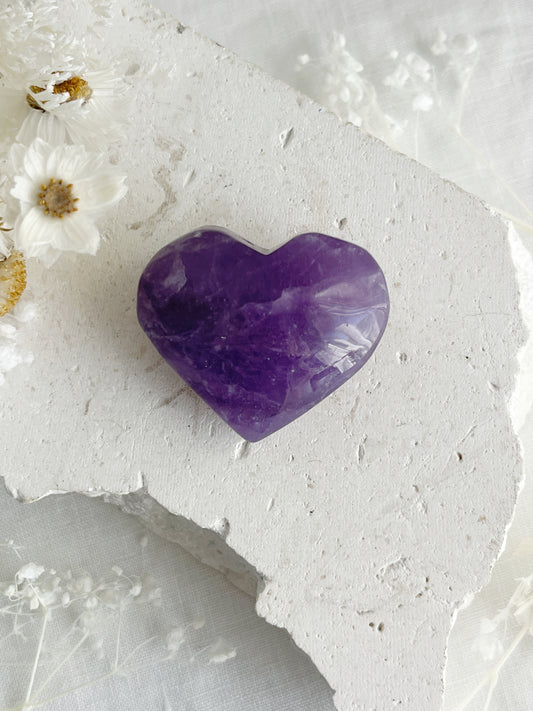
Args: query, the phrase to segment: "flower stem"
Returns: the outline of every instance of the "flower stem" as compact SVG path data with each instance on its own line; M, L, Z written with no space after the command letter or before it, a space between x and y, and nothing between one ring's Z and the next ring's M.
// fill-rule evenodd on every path
M496 207L495 208L500 215L510 220L518 227L533 234L533 224L530 223L517 217L512 214L500 209Z
M23 706L26 705L31 696L38 666L40 657L42 650L47 626L50 613L48 609L47 609L44 616L39 640L33 665L30 679Z
M123 669L128 661L142 648L158 638L157 634L139 644L128 654L120 665L120 666L115 669L116 672L119 669Z
M482 153L476 147L462 132L459 126L455 124L454 129L458 136L478 159L492 174L503 188L523 209L528 216L533 217L533 212L519 196L516 192L509 184L492 166Z
M3 711L23 711L30 708L35 709L53 702L70 694L115 676L119 673L130 673L144 671L147 669L172 659L171 655L167 655L147 663L142 663L134 666L126 667L123 661L117 670L113 669L92 679L75 686L68 688L49 698L35 701L28 707L25 702L21 705L0 710ZM146 641L153 641L154 638ZM138 645L137 649L143 645Z
M455 707L454 711L463 711L477 695L486 685L490 680L491 688L489 695L488 702L490 703L492 692L501 670L509 658L529 631L529 625L525 625L516 636L512 643L495 666L481 681L467 697L459 705ZM485 711L489 708L486 705Z
M120 646L121 628L122 616L123 608L121 603L119 609L119 613L117 629L117 636L115 650L114 670L116 671L118 669L119 661L119 652Z
M68 661L83 644L90 634L85 633L74 647L70 651L59 664L50 674L43 683L38 689L35 695L38 698L43 690L49 683L52 679L59 671L64 664Z

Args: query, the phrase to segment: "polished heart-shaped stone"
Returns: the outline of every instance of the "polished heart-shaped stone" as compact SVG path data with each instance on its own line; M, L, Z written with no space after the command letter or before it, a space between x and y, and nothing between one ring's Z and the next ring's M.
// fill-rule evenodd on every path
M389 298L384 274L372 256L359 246L321 233L302 233L272 252L265 252L219 227L203 227L168 244L153 257L141 276L138 292L137 314L140 324L161 355L191 387L237 432L248 441L258 441L291 422L325 398L357 372L372 355L385 329L389 311Z

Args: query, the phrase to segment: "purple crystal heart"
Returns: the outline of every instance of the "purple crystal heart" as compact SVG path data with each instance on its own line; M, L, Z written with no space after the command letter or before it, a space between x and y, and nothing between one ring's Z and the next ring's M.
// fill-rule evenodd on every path
M374 258L361 247L320 233L301 234L268 254L219 227L204 227L179 238L159 251L146 267L139 282L137 312L140 324L161 355L193 389L235 430L246 440L258 441L286 425L310 409L355 374L369 359L384 332L389 312L389 299L384 275Z

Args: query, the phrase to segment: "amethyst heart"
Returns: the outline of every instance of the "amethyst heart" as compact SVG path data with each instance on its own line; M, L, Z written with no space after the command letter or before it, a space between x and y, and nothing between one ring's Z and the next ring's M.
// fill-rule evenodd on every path
M139 283L137 311L140 324L161 355L194 390L235 430L246 440L258 441L286 425L310 409L355 374L371 356L385 329L389 311L389 299L384 275L374 258L361 247L320 233L300 234L274 251L266 253L219 227L203 227L167 245L154 256L144 271Z

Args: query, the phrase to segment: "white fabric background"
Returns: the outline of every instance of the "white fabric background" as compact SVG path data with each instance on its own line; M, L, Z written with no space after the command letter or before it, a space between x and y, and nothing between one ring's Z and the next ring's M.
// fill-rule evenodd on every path
M335 30L346 34L348 50L361 62L374 82L389 51L427 53L433 31L441 27L447 34L471 33L479 42L479 62L471 80L464 111L463 132L486 158L480 159L449 131L443 136L443 124L431 115L424 116L418 159L493 204L531 224L533 216L511 196L510 187L527 206L533 193L533 160L531 82L533 74L533 4L528 0L401 0L393 4L390 0L158 0L157 5L278 77L320 97L320 84L306 84L295 68L299 53L323 58L330 33ZM29 506L22 506L0 494L0 540L13 539L25 548L20 552L24 562L31 559L49 566L88 570L98 577L117 564L131 575L150 573L163 588L163 607L137 619L137 625L149 636L202 613L207 620L205 628L191 635L191 646L178 659L130 676L87 687L46 707L57 709L183 709L189 711L333 710L330 690L307 659L297 651L284 632L272 629L255 617L252 601L172 544L151 536L145 549L138 544L143 534L139 523L102 502L71 495L51 499ZM451 637L445 711L457 708L488 667L472 648L482 617L490 618L509 600L518 579L533 572L533 475L530 471L533 458L532 419L526 420L526 397L515 405L525 447L527 479L505 554L495 568L492 582L459 617ZM502 711L520 711L530 707L533 694L533 640L528 635L504 668L490 708ZM8 644L0 642L0 707L14 703L27 678L27 667L8 666ZM238 656L221 665L209 665L205 661L187 662L192 651L220 636L236 647ZM0 581L12 576L20 564L10 549L0 549ZM71 672L79 683L98 671L89 654ZM523 372L533 371L533 357L527 353ZM482 694L467 709L484 709ZM532 233L525 229L521 236L530 248ZM131 642L126 635L139 633L139 629L125 632L124 648ZM519 382L525 394L528 379Z
M59 711L85 710L194 711L301 711L333 711L330 689L307 657L297 649L287 633L269 625L255 615L253 599L235 588L219 573L200 563L178 546L149 533L137 519L102 501L77 495L54 496L31 505L15 502L3 488L0 492L0 544L7 538L19 545L19 560L11 548L0 548L0 580L11 580L22 564L31 561L60 572L70 568L76 578L85 571L93 578L114 578L110 568L119 565L127 576L151 576L161 588L161 608L136 604L125 618L122 630L121 659L139 643L155 635L164 638L171 627L188 625L199 617L206 620L201 630L188 629L186 641L175 660L149 666L167 653L163 643L157 640L134 658L135 673L98 682L43 707ZM25 645L12 639L1 639L12 622L0 613L0 709L8 708L23 700L42 618L36 615L35 625L26 630L26 660L19 652ZM97 677L112 662L115 627L110 631L105 660L100 664L92 650L83 648L65 668L57 686L52 684L45 698ZM220 664L208 664L208 653L201 653L196 661L190 662L190 657L220 637L237 650L236 657ZM73 646L79 636L74 635L63 643L55 661L44 654L42 679ZM49 642L55 641L53 629Z

